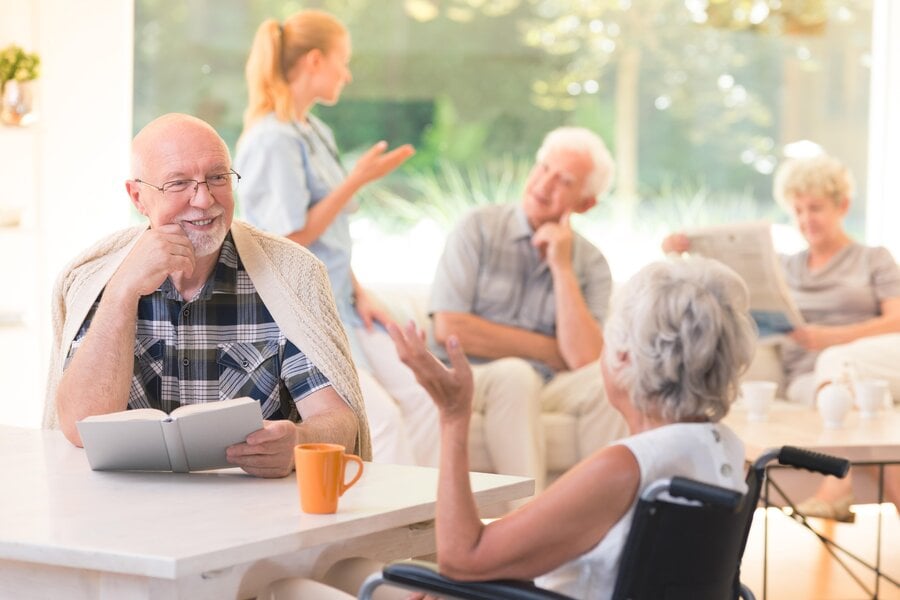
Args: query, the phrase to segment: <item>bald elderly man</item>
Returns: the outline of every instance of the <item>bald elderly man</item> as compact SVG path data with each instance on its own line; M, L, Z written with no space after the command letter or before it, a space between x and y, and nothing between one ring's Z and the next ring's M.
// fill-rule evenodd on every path
M132 141L131 176L124 184L132 204L150 223L110 235L75 259L61 275L54 292L54 341L44 426L60 428L73 445L82 445L75 423L88 416L138 408L156 408L169 412L181 405L249 396L261 403L265 426L227 450L228 461L255 476L282 477L293 471L293 445L316 441L340 443L369 460L372 451L358 383L323 265L301 246L233 220L234 190L240 176L234 172L226 144L210 125L189 115L167 114L146 125Z

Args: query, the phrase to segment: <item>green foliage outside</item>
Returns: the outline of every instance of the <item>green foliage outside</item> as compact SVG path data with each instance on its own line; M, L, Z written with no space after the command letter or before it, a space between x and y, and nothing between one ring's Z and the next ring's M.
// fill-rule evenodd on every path
M813 0L803 3L772 3L767 18L754 25L738 9L746 2L718 3L708 16L717 26L701 23L683 0L323 0L306 2L265 0L135 0L135 131L163 111L186 111L212 122L233 148L239 135L246 96L242 71L255 29L266 17L283 18L301 8L323 8L342 18L353 36L353 80L336 106L315 109L332 126L347 163L379 139L416 145L417 153L402 169L364 191L361 213L395 232L424 217L448 223L463 210L479 203L517 199L539 142L548 130L563 124L586 125L599 133L613 150L620 170L613 198L601 204L590 219L627 218L636 227L698 223L697 219L784 218L771 202L771 178L786 142L810 138L846 161L862 183L865 167L868 73L863 63L870 41L871 2L867 0ZM863 202L856 202L850 228L861 227Z

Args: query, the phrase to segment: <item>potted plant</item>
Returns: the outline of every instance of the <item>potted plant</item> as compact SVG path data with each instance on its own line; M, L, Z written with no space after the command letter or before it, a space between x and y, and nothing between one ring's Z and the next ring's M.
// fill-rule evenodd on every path
M32 110L32 95L29 83L39 77L40 57L35 53L27 53L20 46L12 44L0 51L0 97L2 101L0 108L0 120L9 125L26 125Z

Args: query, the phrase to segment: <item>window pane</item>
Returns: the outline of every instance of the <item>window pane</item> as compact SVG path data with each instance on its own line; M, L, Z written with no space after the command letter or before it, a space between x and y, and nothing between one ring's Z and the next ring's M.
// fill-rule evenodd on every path
M516 201L539 141L548 130L563 123L588 126L600 133L615 154L619 172L613 194L576 224L608 254L617 279L653 257L662 234L693 223L762 218L789 223L771 199L772 174L788 149L802 152L813 142L845 162L857 178L857 195L847 224L852 235L862 240L864 218L871 21L871 0L780 2L760 0L711 3L695 0L481 0L339 0L302 3L266 0L193 0L187 3L136 0L135 130L165 111L185 111L210 121L233 147L239 135L246 96L242 70L255 29L267 17L283 18L303 7L324 8L342 19L353 35L353 80L336 106L315 109L334 129L346 162L379 139L414 144L419 152L402 170L364 192L356 233L393 231L411 237L410 228L427 216L442 231L473 203ZM631 251L636 239L647 252Z

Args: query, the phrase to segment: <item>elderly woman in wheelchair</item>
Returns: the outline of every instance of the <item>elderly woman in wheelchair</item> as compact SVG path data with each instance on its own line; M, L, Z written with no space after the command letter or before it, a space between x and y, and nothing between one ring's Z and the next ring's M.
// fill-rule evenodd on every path
M459 580L536 579L538 585L580 598L609 598L613 592L619 561L637 501L645 487L659 478L678 476L744 492L744 445L721 421L734 400L739 377L752 358L756 334L749 314L747 289L737 275L717 262L697 257L650 264L633 277L615 298L604 332L605 344L601 369L608 400L623 414L632 435L606 447L578 464L532 501L503 518L485 525L479 518L468 481L467 439L473 388L471 371L458 341L451 337L447 345L451 363L448 369L425 350L424 335L412 325L390 330L402 360L409 365L440 409L441 455L436 528L438 565L442 574Z

